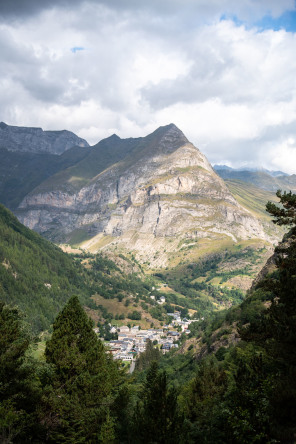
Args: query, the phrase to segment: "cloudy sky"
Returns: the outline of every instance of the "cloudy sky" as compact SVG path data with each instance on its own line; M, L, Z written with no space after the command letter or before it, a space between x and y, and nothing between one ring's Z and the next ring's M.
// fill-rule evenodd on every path
M296 173L296 6L293 0L61 0L0 0L0 43L1 53L0 76L0 120L12 125L29 126L40 126L44 129L69 129L93 144L115 132L122 138L144 136L162 125L174 122L195 145L201 149L212 163L225 163L231 166L254 165Z

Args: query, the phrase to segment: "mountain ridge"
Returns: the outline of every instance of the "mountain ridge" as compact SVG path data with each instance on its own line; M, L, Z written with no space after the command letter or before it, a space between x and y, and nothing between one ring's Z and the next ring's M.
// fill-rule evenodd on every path
M41 128L35 127L22 127L9 125L1 121L0 126L0 148L4 148L10 151L30 152L33 153L61 154L73 146L88 147L89 145L87 141L77 136L73 133L67 130L55 131L45 131Z
M288 175L284 172L282 176L277 174L282 172L271 172L267 170L255 169L233 169L229 167L222 166L221 168L215 166L217 174L225 180L239 180L256 186L266 191L270 191L275 192L279 189L286 191L292 190L294 193L296 190L296 174Z
M234 242L243 239L259 238L271 241L264 231L262 224L236 201L222 179L216 174L206 158L184 135L173 123L162 127L145 137L134 139L121 139L114 135L98 143L86 158L66 171L51 177L26 196L20 205L17 214L22 222L53 240L73 243L76 233L83 240L83 230L85 242L80 245L92 251L102 248L118 248L122 246L134 250L139 260L143 262L148 261L156 266L164 266L167 262L169 253L180 249L179 243L185 241L195 243L227 238ZM108 154L105 160L100 156L105 150ZM91 163L91 171L86 167Z

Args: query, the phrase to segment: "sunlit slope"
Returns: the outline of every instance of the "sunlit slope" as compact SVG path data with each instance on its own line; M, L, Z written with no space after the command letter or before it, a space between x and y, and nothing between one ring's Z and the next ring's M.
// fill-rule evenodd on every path
M265 209L267 201L278 202L278 200L275 193L261 189L249 183L244 182L241 180L224 180L232 194L241 205L245 208L251 212L257 217L263 219L267 221L272 221L270 216Z

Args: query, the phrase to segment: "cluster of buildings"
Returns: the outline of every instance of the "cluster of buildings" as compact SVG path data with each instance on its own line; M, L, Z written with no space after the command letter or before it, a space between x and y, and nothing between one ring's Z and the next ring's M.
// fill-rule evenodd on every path
M164 353L173 347L177 347L176 340L177 342L181 334L182 333L175 331L167 331L164 329L154 329L142 330L137 326L130 328L126 326L118 327L118 339L109 341L108 344L109 351L111 352L115 359L119 359L125 361L131 361L135 360L139 354L145 351L147 342L149 340L162 349Z
M164 354L172 348L179 347L177 343L181 336L181 332L190 333L188 327L193 320L181 319L179 311L174 313L168 313L168 315L172 316L172 321L170 325L166 325L161 329L155 329L141 330L139 326L135 326L130 328L127 326L122 326L117 328L113 327L109 332L113 333L117 332L118 336L118 340L112 340L108 342L108 347L115 359L119 359L123 361L132 361L136 360L139 353L145 352L147 341L149 340L156 346L160 348Z

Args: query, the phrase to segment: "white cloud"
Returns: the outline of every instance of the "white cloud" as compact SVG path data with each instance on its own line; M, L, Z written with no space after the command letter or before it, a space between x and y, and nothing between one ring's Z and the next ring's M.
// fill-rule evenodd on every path
M173 122L214 162L226 162L236 164L244 162L257 163L292 170L291 161L295 148L286 141L296 139L296 86L295 33L269 30L260 32L251 24L267 14L278 16L288 9L294 9L294 0L242 0L199 0L127 1L73 2L64 1L61 9L58 2L49 2L50 9L41 10L39 2L25 0L38 15L19 16L17 20L7 20L0 25L1 63L0 69L1 119L15 125L41 126L45 129L70 129L93 144L113 133L123 137L137 137L147 134L158 126ZM247 26L239 26L230 20L219 20L222 14L249 21ZM3 2L2 11L9 13L9 5Z

